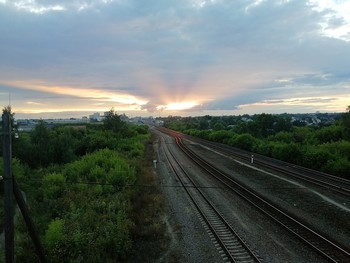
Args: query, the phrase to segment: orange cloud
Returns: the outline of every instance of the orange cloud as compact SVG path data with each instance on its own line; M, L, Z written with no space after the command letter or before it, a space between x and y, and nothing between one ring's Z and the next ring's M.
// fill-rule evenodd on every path
M148 101L142 98L137 97L129 94L109 91L104 90L100 89L91 89L75 87L64 86L60 86L48 85L40 81L11 81L3 83L3 84L14 87L25 89L38 91L57 94L64 95L74 96L82 98L86 98L94 100L118 103L126 105L137 105L141 106L146 104Z

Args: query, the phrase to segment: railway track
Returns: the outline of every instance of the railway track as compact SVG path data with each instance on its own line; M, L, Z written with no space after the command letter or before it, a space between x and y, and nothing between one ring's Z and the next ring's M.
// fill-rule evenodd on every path
M278 171L293 177L333 191L342 195L350 197L350 180L331 175L296 165L275 159L261 155L253 153L240 149L229 146L224 144L212 142L164 128L157 128L162 132L166 133L174 137L184 138L188 140L193 141L214 149L224 154L229 156L233 156L241 159L247 162L251 162L251 155L254 154L254 163L273 170Z
M227 174L214 167L209 163L194 153L184 144L179 136L172 134L175 137L177 144L182 151L199 166L217 179L228 188L233 191L247 201L253 206L272 219L284 228L314 249L317 253L321 255L330 262L349 262L350 258L350 249L346 248L322 234L312 229L312 227L302 222L302 220L292 215L287 214L282 208L265 199L256 192L250 189L246 186L234 180Z
M195 183L182 167L178 161L164 143L164 149L165 156L171 168L174 173L197 210L198 214L207 228L207 230L213 237L217 246L221 247L221 251L224 253L223 260L228 262L245 263L258 263L262 262L248 246L242 238L238 235L234 229L213 205L205 195L200 188L197 187Z
M334 191L343 195L350 196L350 180L342 178L303 167L257 154L254 154L254 163L288 175L311 183ZM248 162L251 162L251 157L252 153L225 145L220 144L207 141L203 142L201 140L201 143L206 145L219 151L225 154L230 156L234 156L242 159Z

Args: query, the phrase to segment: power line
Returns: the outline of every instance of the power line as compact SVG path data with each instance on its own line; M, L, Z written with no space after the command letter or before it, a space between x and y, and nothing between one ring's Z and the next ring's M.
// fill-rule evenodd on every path
M158 184L118 184L99 182L92 182L94 181L86 182L75 182L65 181L64 184L69 185L74 185L78 184L87 185L93 185L110 186L114 186L120 188L129 187L127 188L140 187L148 187L173 188L206 188L221 189L225 189L225 187L215 186L196 186L190 185L186 186L178 185ZM45 181L42 179L30 179L30 181L35 182L43 183Z
M84 185L92 185L109 186L113 186L119 188L132 188L141 187L152 188L156 187L165 188L187 188L206 189L227 189L227 187L223 186L198 186L188 185L184 186L182 185L158 184L118 184L99 182L92 182L94 181L86 182L76 182L64 181L66 182L62 182L66 185L75 185L79 184ZM281 187L275 188L277 187L254 187L251 189L301 189L305 187ZM41 179L31 179L32 182L37 182L42 183L45 181Z
M75 185L79 184L86 185L93 185L110 186L114 186L119 188L123 188L128 187L128 188L139 187L150 187L155 188L153 187L168 188L188 188L209 189L225 189L228 187L224 186L203 186L185 185L185 186L178 184L180 185L165 184L159 183L161 184L116 184L104 182L74 182L67 181L63 182L59 182L68 185ZM252 189L301 189L305 187L301 187L297 186L299 187L252 187ZM42 183L45 181L42 179L30 179L31 182L35 182Z

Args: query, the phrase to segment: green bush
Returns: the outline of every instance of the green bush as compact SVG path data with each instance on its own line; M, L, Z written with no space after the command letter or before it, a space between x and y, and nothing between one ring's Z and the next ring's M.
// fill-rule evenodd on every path
M240 148L245 150L250 151L254 148L255 148L258 143L257 139L255 139L252 135L245 133L232 138L227 142L232 146Z
M288 143L295 142L295 139L293 133L289 132L280 132L276 134L276 135L268 137L268 140L277 142L281 142Z
M231 131L221 130L220 131L216 131L212 132L209 136L209 140L216 142L222 143L236 137L236 134Z
M204 139L227 144L239 148L255 152L278 159L297 164L313 169L324 171L335 175L348 176L348 161L350 161L350 143L349 139L350 129L350 112L342 114L341 120L329 126L323 127L300 125L292 124L291 119L288 115L284 116L278 116L267 114L261 114L250 116L241 116L235 117L231 116L221 117L207 116L192 118L169 117L166 122L174 126L172 128L180 130L189 123L197 123L197 130L193 126L184 133ZM227 126L231 128L230 132L222 128ZM209 126L215 130L208 130ZM242 118L248 118L246 121Z
M133 206L131 200L136 193L128 186L135 183L137 175L137 164L144 153L144 143L151 137L146 125L137 126L119 122L119 116L114 114L105 125L87 125L87 129L78 130L68 127L55 127L48 129L45 123L40 122L33 132L20 134L20 138L14 142L14 155L18 158L13 160L13 171L26 194L33 218L41 236L50 262L117 262L124 259L131 249L132 243L132 237L131 230L135 227L131 217ZM21 219L16 225L16 261L21 262L37 262L36 258L24 224ZM39 169L29 170L28 166Z
M322 148L318 147L314 146L316 147L308 147L306 152L305 152L303 156L302 165L303 165L312 169L318 170L322 170L322 167L326 165L328 163L327 162L335 160L335 156L333 154L326 150Z
M277 159L296 164L299 164L301 161L302 152L298 144L292 143L274 143L272 147L272 157Z
M324 144L319 147L321 147L326 150L330 152L339 156L340 157L344 157L350 160L350 143L349 141L341 140L342 141L333 142Z
M349 179L350 179L350 162L347 158L343 157L344 158L339 158L334 160L330 160L322 167L322 171L346 178Z
M102 149L92 154L84 156L82 159L66 165L63 174L65 175L68 182L89 182L112 183L116 183L120 186L133 183L136 179L135 169L132 167L130 165L127 161L114 151L106 149Z
M212 132L208 130L197 130L189 129L191 130L186 130L185 133L192 136L198 137L204 139L209 140L210 136Z
M120 259L126 256L132 246L130 231L133 225L128 215L132 205L130 201L131 197L128 193L128 188L122 188L128 184L133 184L136 179L135 168L119 154L109 149L104 149L85 156L79 160L66 165L61 174L53 173L45 176L45 195L55 199L45 201L52 214L59 214L60 219L55 219L51 221L45 234L45 241L48 245L49 253L54 262L60 262L64 254L66 261L82 262L87 261L91 262ZM57 194L63 183L66 195Z
M58 246L62 243L66 241L66 237L64 231L64 227L65 223L63 219L53 219L49 224L45 234L45 243L48 247L52 248L53 247Z
M44 197L48 199L55 199L61 196L62 195L65 188L65 177L61 174L53 173L45 176L43 180L43 188L42 186Z
M332 142L335 142L341 140L342 140L343 127L337 125L333 125L331 126L322 128L314 132L314 136L317 140L319 145L320 144Z

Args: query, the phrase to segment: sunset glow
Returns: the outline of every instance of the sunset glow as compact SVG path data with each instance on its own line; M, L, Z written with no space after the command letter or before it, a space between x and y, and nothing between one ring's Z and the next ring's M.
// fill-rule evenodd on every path
M49 85L41 83L37 83L28 81L14 81L12 82L4 82L6 85L14 87L20 87L25 89L39 91L47 93L51 93L63 95L74 96L78 98L89 98L96 101L101 101L118 103L126 105L137 105L141 106L147 104L148 101L128 94L124 93L109 91L101 89L94 89L80 88L78 93L76 87L58 86ZM31 101L26 103L28 104L37 105L41 104L36 102Z
M198 105L198 103L189 101L190 102L182 102L174 103L170 103L166 105L161 105L156 108L159 110L163 110L176 111L187 110L192 108Z
M350 103L350 11L350 1L323 0L291 1L223 0L176 0L147 2L122 0L114 1L88 0L64 1L15 0L11 1L0 0L0 33L1 37L0 74L0 102L4 107L10 102L14 111L26 117L47 112L68 117L71 112L103 112L113 108L118 112L143 116L176 114L180 116L203 115L226 115L293 112L298 113L344 111Z

